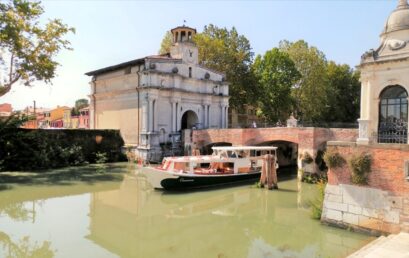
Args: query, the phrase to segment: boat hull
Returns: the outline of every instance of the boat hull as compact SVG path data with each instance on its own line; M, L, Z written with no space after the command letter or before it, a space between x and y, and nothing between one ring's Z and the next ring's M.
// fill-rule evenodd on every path
M222 186L229 185L244 183L253 181L253 182L260 178L260 172L246 173L239 174L217 175L194 175L175 173L171 173L155 169L156 168L150 168L143 170L143 174L145 174L150 184L156 189L172 190L179 191Z

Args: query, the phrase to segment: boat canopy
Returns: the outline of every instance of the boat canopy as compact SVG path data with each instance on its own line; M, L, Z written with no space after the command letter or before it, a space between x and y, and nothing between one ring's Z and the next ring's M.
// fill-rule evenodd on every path
M278 147L270 146L216 146L212 147L213 150L222 151L230 151L247 150L266 151L269 150L276 150L277 148Z

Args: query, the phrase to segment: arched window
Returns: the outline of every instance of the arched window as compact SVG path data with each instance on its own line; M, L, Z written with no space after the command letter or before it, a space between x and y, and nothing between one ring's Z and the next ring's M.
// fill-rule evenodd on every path
M380 96L379 116L378 137L378 143L399 143L406 144L407 140L408 108L408 95L406 90L400 86L396 85L386 87L382 92Z

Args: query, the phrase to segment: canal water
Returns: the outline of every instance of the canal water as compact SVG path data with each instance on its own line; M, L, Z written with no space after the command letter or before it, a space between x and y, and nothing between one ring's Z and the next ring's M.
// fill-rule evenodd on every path
M134 165L124 164L115 164L96 172L102 174L110 172L123 173L120 180L107 180L107 176L94 180L84 180L80 177L75 181L68 179L59 180L52 183L0 184L0 257L73 257L80 258L99 257L207 257L223 258L232 257L281 257L292 258L318 257L329 258L344 257L371 241L371 237L322 225L317 221L310 218L308 203L316 194L316 186L297 182L295 176L287 176L279 181L279 190L271 191L259 189L252 185L186 193L166 193L153 190L143 176L139 175ZM73 168L78 171L85 168Z

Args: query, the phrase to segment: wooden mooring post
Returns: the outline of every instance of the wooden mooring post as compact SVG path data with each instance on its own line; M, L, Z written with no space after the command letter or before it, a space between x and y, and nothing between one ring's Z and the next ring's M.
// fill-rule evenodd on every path
M260 180L260 187L264 187L265 184L267 184L269 190L276 189L278 189L277 179L276 164L276 158L275 156L270 154L266 154L263 158L262 168Z

